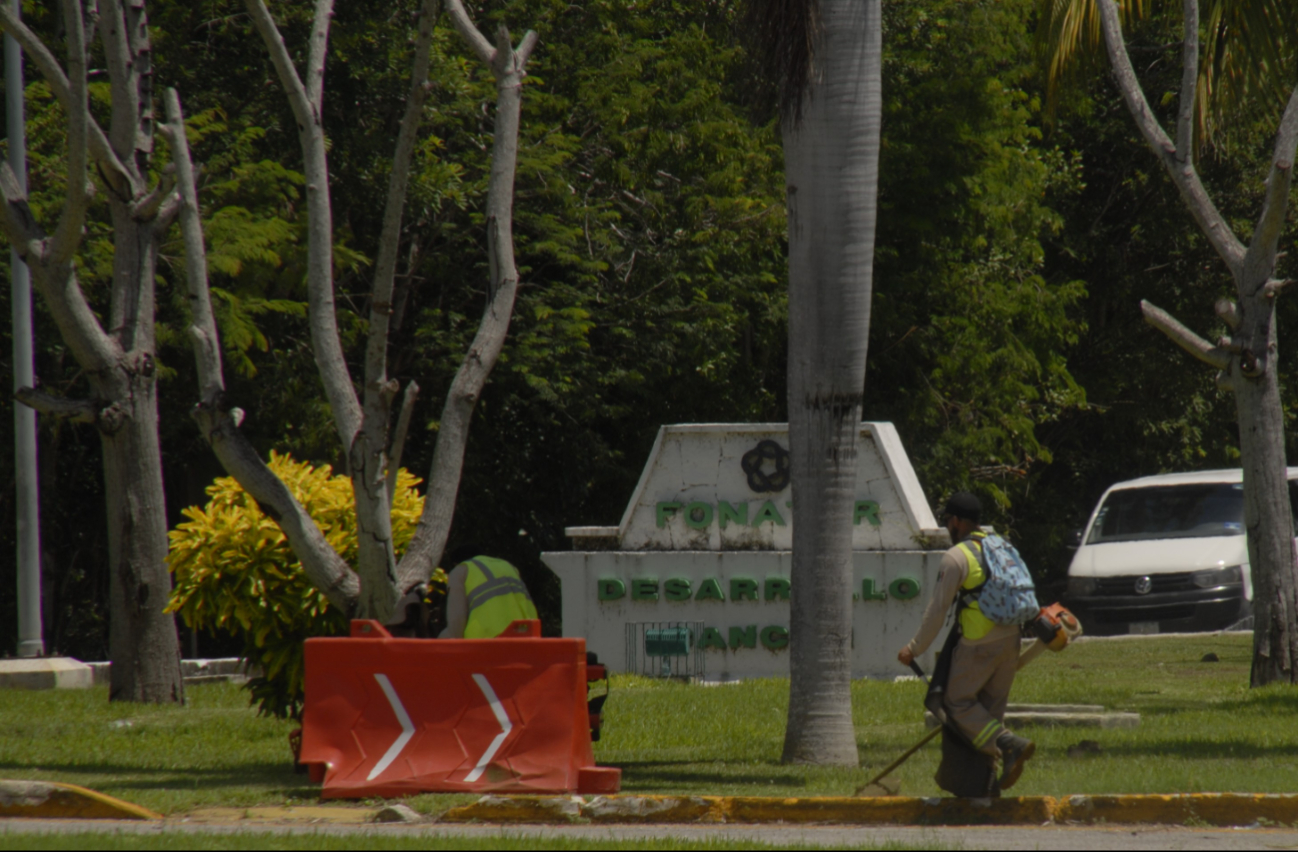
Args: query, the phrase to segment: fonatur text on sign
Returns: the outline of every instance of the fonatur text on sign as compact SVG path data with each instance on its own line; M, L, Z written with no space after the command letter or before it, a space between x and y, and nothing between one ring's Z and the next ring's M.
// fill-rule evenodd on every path
M574 551L544 553L543 558L562 580L564 636L585 636L588 646L614 671L625 670L627 624L673 623L705 625L695 640L704 651L704 678L725 679L788 674L787 657L792 531L796 518L788 480L787 427L783 424L688 424L662 427L641 478L618 527L569 527ZM853 672L856 677L895 677L895 649L913 634L923 609L922 591L933 584L947 536L939 529L894 428L888 423L862 423L857 448L857 496L853 510Z

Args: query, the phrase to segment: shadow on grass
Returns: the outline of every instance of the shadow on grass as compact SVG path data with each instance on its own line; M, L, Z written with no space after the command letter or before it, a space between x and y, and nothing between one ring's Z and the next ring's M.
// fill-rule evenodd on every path
M1188 759L1249 759L1287 757L1298 756L1298 744L1266 746L1243 740L1206 741L1196 740L1170 742L1163 740L1143 743L1133 742L1108 744L1104 745L1104 754L1109 757L1182 757Z
M805 787L808 781L802 776L786 773L736 772L719 772L710 766L692 770L688 767L699 765L686 761L663 761L629 762L619 761L615 765L622 770L623 788L642 785L663 786L718 784L741 785L776 785L786 787Z
M1268 687L1266 692L1253 692L1243 699L1224 701L1214 705L1220 709L1228 712L1237 711L1259 710L1273 712L1282 712L1298 716L1298 690L1286 686L1283 691L1272 691Z
M1244 712L1284 714L1298 717L1298 690L1288 691L1270 691L1259 693L1252 693L1241 699L1231 699L1206 701L1192 698L1179 699L1162 697L1152 698L1133 693L1137 700L1126 703L1130 708L1145 715L1154 716L1171 716L1184 712L1195 712L1210 711L1228 714Z
M217 769L187 768L152 768L106 763L42 763L38 766L25 763L0 761L0 776L7 770L28 771L37 770L69 780L85 776L111 776L111 786L115 788L144 790L161 789L214 789L226 787L246 788L250 785L262 784L287 791L306 790L313 796L319 793L319 785L305 786L305 777L294 772L291 765L280 762L253 763Z

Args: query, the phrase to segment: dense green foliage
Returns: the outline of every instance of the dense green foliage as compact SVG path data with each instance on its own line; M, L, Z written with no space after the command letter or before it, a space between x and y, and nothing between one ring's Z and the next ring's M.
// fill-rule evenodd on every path
M957 487L976 487L998 511L1020 501L1034 464L1051 462L1051 448L1036 435L1036 427L1085 404L1085 393L1067 371L1068 352L1084 331L1076 306L1087 295L1083 282L1043 275L1044 246L1065 224L1054 206L1077 190L1081 173L1075 156L1041 139L1039 98L1034 90L1028 1L990 3L944 0L922 4L886 4L885 119L875 297L864 416L898 423L914 463L934 502Z
M304 691L304 640L313 636L346 635L348 623L309 580L281 529L232 477L220 477L206 490L211 499L204 507L191 506L182 511L187 520L170 533L169 567L174 576L174 587L167 611L178 613L188 627L214 632L223 631L240 638L244 658L261 673L250 681L250 691L263 713L279 716L298 715ZM316 522L327 541L350 565L356 560L357 540L354 495L350 478L333 475L329 466L316 467L272 452L268 465ZM414 487L420 481L403 469L398 474L392 507L392 532L395 552L400 556L414 534L424 502Z
M865 416L895 422L933 504L958 485L978 489L1039 571L1058 572L1065 536L1109 483L1142 473L1235 463L1234 410L1202 368L1140 322L1137 301L1148 297L1211 337L1211 302L1230 282L1140 139L1107 79L1099 72L1063 89L1055 126L1044 127L1031 0L888 0L880 225ZM784 188L776 124L747 105L759 101L737 30L737 1L490 0L471 10L484 29L501 22L541 34L526 90L515 215L522 285L509 341L476 412L451 544L472 543L521 567L550 631L558 625L558 588L538 553L567 547L563 526L617 522L660 423L783 420L785 387ZM155 85L180 89L202 178L201 194L231 400L249 414L243 426L258 448L340 468L343 461L318 382L303 318L304 220L300 155L288 106L238 0L153 0ZM487 276L482 225L493 87L441 22L398 269L391 374L424 388L402 465L427 471L443 395L478 321ZM415 0L338 7L326 79L341 325L350 356L357 360L390 157L407 83ZM107 579L98 438L90 427L44 420L40 429L48 644L86 660L105 657ZM176 524L222 472L188 417L195 385L177 233L161 263L158 328L167 503ZM1206 181L1244 232L1256 212L1273 126L1242 123L1202 157ZM58 207L63 159L60 111L29 66L27 103L34 208L46 218ZM38 373L45 388L77 396L87 387L38 301ZM79 264L99 311L111 254L105 209L97 202ZM1141 64L1148 92L1174 90L1178 72L1161 17L1133 36L1157 61ZM0 553L12 553L13 473L0 453ZM276 3L291 50L305 46L311 3ZM32 3L26 15L53 45L60 35L56 12ZM243 651L220 631L198 637L201 656ZM8 402L0 410L0 441L12 441ZM0 587L13 587L13 565L0 557ZM1282 342L1283 369L1290 378L1298 355ZM11 623L12 597L0 594L0 622ZM8 325L0 333L0 360L9 359ZM1282 330L1296 310L1282 299Z

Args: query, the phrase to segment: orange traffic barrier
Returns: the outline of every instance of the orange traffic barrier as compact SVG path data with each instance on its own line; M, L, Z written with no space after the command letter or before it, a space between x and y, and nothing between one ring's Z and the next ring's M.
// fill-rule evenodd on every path
M620 790L620 769L594 766L588 709L585 639L540 637L539 622L515 622L498 639L436 640L393 638L377 621L352 621L351 637L307 640L301 762L310 768L312 780L323 781L324 798L388 797L423 792L609 793Z

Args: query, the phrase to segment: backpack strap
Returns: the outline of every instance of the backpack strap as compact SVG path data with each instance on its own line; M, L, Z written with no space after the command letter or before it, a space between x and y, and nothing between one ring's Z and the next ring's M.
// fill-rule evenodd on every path
M980 595L990 578L990 571L987 560L985 547L983 541L988 534L979 530L970 534L961 544L976 545L975 552L983 571L983 578L981 583L970 589L961 588L957 597L957 606L968 607L970 600L977 601Z

